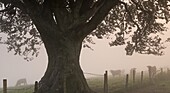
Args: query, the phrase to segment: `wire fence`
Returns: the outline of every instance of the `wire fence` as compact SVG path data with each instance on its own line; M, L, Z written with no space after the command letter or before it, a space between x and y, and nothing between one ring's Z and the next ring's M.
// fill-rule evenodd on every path
M83 73L87 75L98 76L102 76L103 78L104 75L92 73L85 72Z
M35 85L37 84L34 85L27 85L16 87L9 87L7 88L6 86L6 91L8 91L4 93L32 93L34 93L35 89ZM102 76L102 74L98 74L94 73L84 72L85 75L90 75L98 77L102 77L104 81L104 87L103 85L104 89L105 92L103 93L108 93L108 79L109 81L108 77L108 73L106 70L105 72ZM170 75L170 70L165 71L167 72L160 71L162 72L158 74L159 81L160 79L165 80L166 78L169 79ZM129 86L131 77L129 79L130 73L129 75L127 74L125 78L123 78L127 80L123 80L123 81L125 85L124 87L127 88L131 86ZM142 70L140 74L139 77L140 75L140 81L142 85L143 83L142 84L143 80L144 75ZM137 74L133 73L133 80L132 78L133 83L135 83L136 79L135 81L135 75ZM3 90L4 89L0 88L0 93L3 93L5 92ZM133 85L134 85L134 84L130 84ZM113 76L112 78L114 78ZM7 80L6 81L7 83Z
M34 93L35 89L34 91L35 86L33 85L22 85L24 86L10 87L6 87L6 92L9 93ZM95 76L98 77L104 77L104 73L102 76L102 74L98 74L94 73L84 72L84 74L89 75ZM2 88L0 88L0 93L3 93L4 92ZM5 83L7 83L7 80L5 79L6 80ZM7 86L6 84L5 86Z
M8 87L7 89L7 93L33 93L34 86L32 85L28 85L28 86L14 87ZM0 89L0 93L3 93L3 89Z
M6 92L9 93L34 93L34 85L22 85L24 86L11 87L7 87ZM84 73L84 74L89 75L90 75L98 77L104 77L104 75L100 74L93 73L85 72ZM0 88L0 93L3 93L4 92L2 88ZM7 80L6 81L7 83Z
M14 91L13 92L14 93L15 90L16 93L33 93L33 86L31 86L26 88L22 88L12 89L13 88L9 89L11 88L7 89L8 93L10 93L10 91Z

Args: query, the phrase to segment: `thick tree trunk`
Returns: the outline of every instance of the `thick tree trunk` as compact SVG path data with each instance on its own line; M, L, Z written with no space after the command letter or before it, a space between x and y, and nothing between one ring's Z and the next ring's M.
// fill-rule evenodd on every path
M48 57L48 61L49 61L46 73L45 74L41 80L40 82L39 89L37 93L93 93L88 86L88 85L81 69L79 62L79 58L81 49L82 41L78 41L72 40L68 38L61 38L56 41L52 40L43 40L47 51Z
M93 93L88 86L88 85L81 69L79 62L79 58L83 39L94 30L97 26L104 18L108 13L112 7L117 5L119 1L120 0L108 0L105 2L101 3L101 7L99 4L99 7L94 7L94 9L90 9L88 13L80 16L76 8L77 14L81 17L76 18L75 13L71 13L61 7L56 6L52 7L51 6L53 1L52 0L49 2L47 1L43 3L44 7L38 7L36 11L33 12L29 12L30 17L34 23L41 36L41 38L44 43L47 52L48 58L48 65L47 70L45 74L42 78L39 84L39 88L37 93ZM96 9L95 13L91 14L92 10L93 10ZM37 11L42 10L41 13L37 12ZM32 11L32 8L30 8L30 11ZM79 9L79 4L77 8ZM79 2L78 4L82 1Z
M84 15L80 15L79 10L83 5L85 6L82 1L75 2L75 6L77 6L73 11L73 13L67 10L69 9L62 7L56 5L56 1L50 0L46 0L40 7L36 7L35 6L36 10L32 12L32 11L35 5L31 4L31 2L26 5L28 6L33 5L27 9L29 13L30 18L31 18L40 34L45 46L47 52L48 58L48 65L47 70L45 74L42 78L39 84L39 88L37 93L93 93L88 86L88 85L81 69L79 62L79 58L83 39L94 30L97 26L104 18L114 6L116 6L119 2L119 0L107 0L103 2L97 2L98 4L93 6L97 6L92 8L87 11L84 11ZM28 0L24 0L25 3ZM70 0L69 3L71 2Z
M67 29L68 30L62 30L59 24L58 24L54 21L53 16L50 10L49 9L51 8L45 8L48 10L44 10L43 14L41 16L35 15L30 15L36 27L40 34L42 40L45 46L46 51L48 56L48 64L47 69L44 75L40 81L39 84L39 88L37 92L38 93L94 93L89 87L87 83L82 70L79 63L79 58L84 37L78 36L77 34L77 30L73 29L71 31ZM68 25L64 26L65 27Z

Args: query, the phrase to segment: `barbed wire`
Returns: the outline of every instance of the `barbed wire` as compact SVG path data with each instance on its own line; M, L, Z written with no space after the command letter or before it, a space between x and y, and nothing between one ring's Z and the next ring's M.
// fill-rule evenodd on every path
M8 88L7 91L25 91L29 90L33 88L33 86L31 86L27 88ZM32 89L32 91L33 91L33 90Z
M84 74L86 74L96 76L104 76L104 75L92 73L84 72Z

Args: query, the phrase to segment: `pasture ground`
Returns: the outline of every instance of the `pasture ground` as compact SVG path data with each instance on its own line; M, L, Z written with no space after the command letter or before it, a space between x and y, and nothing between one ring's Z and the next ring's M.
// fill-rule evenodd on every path
M152 85L138 89L135 89L131 91L125 93L170 93L170 80L168 81L161 81Z
M170 93L170 77L162 79L155 80L155 82L151 84L151 82L150 84L148 78L144 78L143 82L141 85L140 78L137 78L134 84L132 84L132 80L130 78L129 83L129 84L128 88L125 88L125 77L117 77L113 78L112 76L109 76L108 81L108 87L109 85L108 89L109 93ZM94 77L92 78L88 78L87 81L91 89L97 93L103 93L104 90L103 89L104 82L103 81L103 77ZM28 86L14 87L8 87L8 93L33 93L34 86L32 85L26 85ZM0 93L2 93L2 87L0 90Z
M133 85L131 78L129 81L129 85L128 88L125 88L125 78L123 77L120 78L120 77L113 78L112 76L109 76L108 81L109 81L108 84L109 88L108 89L109 93L170 93L170 78L161 78L156 80L152 83L151 84L148 78L149 77L144 77L143 83L142 84L139 77L138 77ZM104 81L103 83L103 78L101 77L97 77L93 78L87 79L88 83L92 90L96 92L97 93L103 93L104 90L103 89Z

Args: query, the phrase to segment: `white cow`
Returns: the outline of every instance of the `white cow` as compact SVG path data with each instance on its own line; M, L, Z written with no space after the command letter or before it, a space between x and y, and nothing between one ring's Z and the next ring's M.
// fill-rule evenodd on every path
M18 86L27 85L27 81L26 78L21 78L23 79L19 79L16 84L16 86Z
M124 72L121 70L110 70L111 73L113 77L118 76L120 77Z

